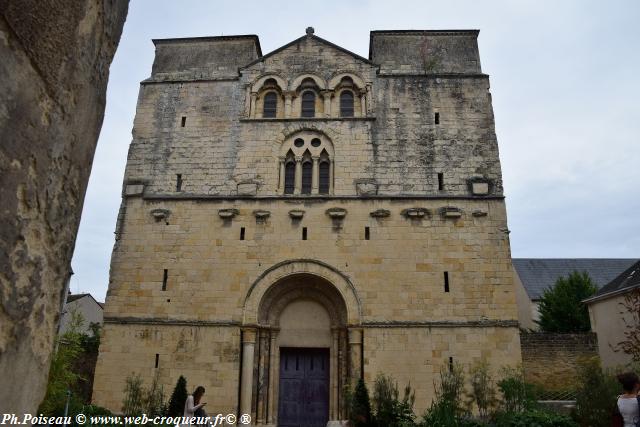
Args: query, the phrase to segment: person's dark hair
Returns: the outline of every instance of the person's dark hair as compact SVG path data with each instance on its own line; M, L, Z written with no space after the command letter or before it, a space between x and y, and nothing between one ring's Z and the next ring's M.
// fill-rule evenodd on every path
M635 390L636 385L640 383L640 379L636 373L632 372L625 372L627 373L622 373L616 376L618 380L622 385L624 391L631 393Z
M205 392L205 388L202 386L198 386L195 390L193 394L194 398L194 405L196 405L200 403L200 400L202 396Z

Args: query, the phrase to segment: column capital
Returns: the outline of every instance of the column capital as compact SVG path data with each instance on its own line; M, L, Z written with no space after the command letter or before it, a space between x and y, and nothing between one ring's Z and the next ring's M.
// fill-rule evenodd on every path
M297 163L301 163L303 159L303 156L295 156L295 160Z
M362 344L363 339L363 330L360 328L349 328L348 331L348 338L349 344L355 344L357 345Z
M253 327L243 327L242 329L241 327L242 335L242 340L243 344L246 343L256 343L257 328Z
M283 91L283 94L285 98L289 98L289 99L294 97L295 95L295 91Z
M330 95L334 92L332 90L328 89L324 89L319 92L324 96L322 97L332 96Z

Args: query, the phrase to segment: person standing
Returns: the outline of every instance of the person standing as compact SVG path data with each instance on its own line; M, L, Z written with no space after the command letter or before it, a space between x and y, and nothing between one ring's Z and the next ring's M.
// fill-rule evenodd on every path
M202 408L207 404L200 401L205 392L205 388L202 386L197 386L193 394L188 396L185 403L184 414L183 413L184 418L188 419L194 417L202 417L207 415Z
M638 396L640 389L640 379L637 374L630 372L618 374L617 379L621 383L624 393L617 398L617 406L624 423L624 427L636 427L640 426L640 399Z

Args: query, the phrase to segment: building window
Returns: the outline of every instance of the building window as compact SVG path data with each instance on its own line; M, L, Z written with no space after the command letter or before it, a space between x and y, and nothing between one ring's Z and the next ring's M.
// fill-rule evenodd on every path
M307 161L302 164L302 183L301 194L311 194L312 184L312 180L313 164L309 161Z
M274 92L269 92L264 96L263 113L263 118L276 118L277 114L277 94Z
M315 117L315 93L311 91L305 91L302 96L301 117Z
M340 117L354 117L354 97L353 92L347 90L343 90L340 95Z
M323 161L319 163L319 194L329 194L329 190L330 186L329 187L330 177L330 165L328 161Z
M285 166L285 175L284 194L293 194L295 187L295 172L296 166L294 161L288 161Z

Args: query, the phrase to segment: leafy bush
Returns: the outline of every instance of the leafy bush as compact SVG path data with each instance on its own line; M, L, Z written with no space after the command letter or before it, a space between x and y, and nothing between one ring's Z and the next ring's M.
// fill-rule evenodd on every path
M188 396L186 379L181 375L178 379L175 387L169 401L168 405L167 416L173 417L178 416L182 416L184 412L185 403Z
M541 330L547 332L569 333L576 332L590 332L590 321L587 307L582 301L595 293L597 289L586 272L580 273L574 270L567 278L559 277L553 287L544 291L539 307L540 318L537 322Z
M70 408L81 407L83 402L74 391L82 378L74 368L74 364L79 358L83 351L81 344L82 335L79 331L84 321L80 313L72 312L67 332L61 336L57 338L55 346L56 350L52 358L45 397L39 407L38 412L46 416L60 416L64 414L64 409L70 393Z
M144 405L143 398L143 381L139 374L132 374L127 377L124 392L124 397L122 410L124 415L130 416L134 416L142 414Z
M165 406L165 398L163 388L159 383L158 379L158 375L156 375L149 389L146 389L143 397L144 409L146 414L151 417L160 416L166 413L167 409Z
M497 402L494 382L490 375L488 363L483 361L471 368L470 375L470 382L471 390L468 396L470 400L468 405L472 406L474 403L478 410L479 415L482 420L487 420Z
M573 416L578 423L583 426L596 427L610 426L611 417L616 405L616 399L620 392L620 387L615 378L611 373L603 372L598 357L581 360L579 364L578 375L580 382L576 398L576 407L574 411Z
M502 378L498 383L498 387L502 395L502 411L508 413L519 413L536 408L537 403L535 397L535 386L525 381L524 371L521 367L517 368L507 367L502 370Z
M410 384L405 387L402 399L399 398L399 392L397 383L393 381L392 377L379 374L376 378L374 385L374 397L373 395L375 425L382 427L413 425L415 417L413 410L415 399L415 394L411 389Z
M450 368L442 368L440 372L440 380L439 384L434 384L436 397L431 406L425 413L420 425L426 427L456 427L469 425L464 423L463 418L465 412L461 404L461 398L464 388L464 374L462 368L459 364L455 364Z
M348 413L350 424L355 427L368 427L372 425L372 415L369 394L364 379L359 379L354 392L352 394L348 388L346 393L347 399Z
M577 427L577 425L570 417L550 412L538 410L528 410L524 412L514 413L501 413L496 416L495 423L495 427Z

